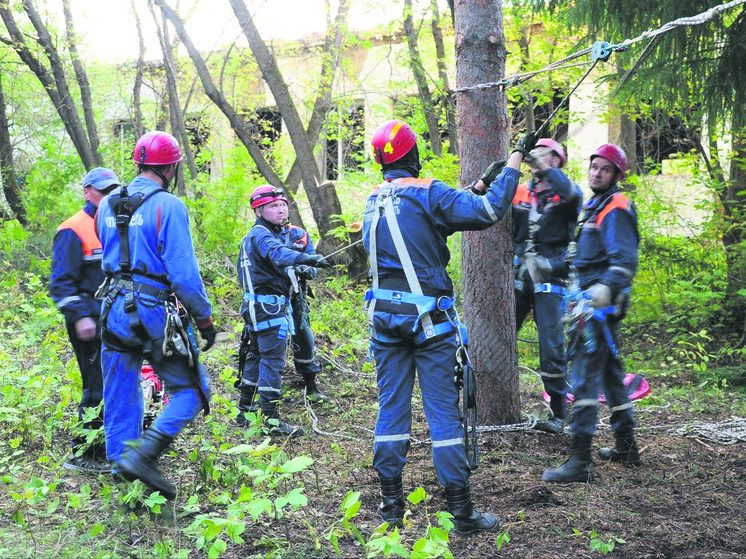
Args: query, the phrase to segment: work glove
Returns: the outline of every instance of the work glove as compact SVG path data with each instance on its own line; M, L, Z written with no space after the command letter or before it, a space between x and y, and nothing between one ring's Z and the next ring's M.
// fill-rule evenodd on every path
M506 160L501 160L499 161L495 161L490 164L480 178L480 179L488 189L491 184L496 178L502 170L506 163Z
M317 268L327 268L331 267L331 263L326 260L323 255L319 254L309 255L304 259L303 263Z
M525 160L529 160L531 158L530 153L534 148L539 138L537 137L535 132L529 132L522 136L516 146L511 152L521 152Z
M590 306L595 309L601 309L610 307L612 304L612 293L610 288L603 284L597 283L590 286L584 293L584 298L589 300Z
M533 283L538 284L544 283L547 278L551 275L553 268L552 264L546 257L534 254L535 253L524 254L522 263L519 269L519 279L522 279L527 271Z
M214 324L201 329L199 329L200 334L202 338L206 343L202 348L202 351L206 351L210 349L214 344L216 339L217 334L217 330Z
M313 267L308 265L296 265L295 268L296 277L299 279L314 279L315 274L313 272Z

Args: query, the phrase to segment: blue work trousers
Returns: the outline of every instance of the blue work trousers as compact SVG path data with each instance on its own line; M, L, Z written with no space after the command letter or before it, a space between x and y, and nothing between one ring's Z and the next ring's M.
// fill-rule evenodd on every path
M592 352L583 340L583 336L578 336L573 363L573 390L574 398L571 428L576 435L594 435L597 427L599 402L598 395L603 392L611 414L610 426L615 433L627 433L632 431L634 427L633 409L623 382L624 372L622 364L612 351L601 323L594 319L589 323L593 337ZM619 322L611 316L606 319L609 334L617 347Z
M249 316L248 310L243 311L243 315L249 327L250 344L242 378L242 386L258 387L260 398L260 405L264 411L270 410L280 401L282 394L282 373L285 367L285 359L287 343L287 325L262 328L261 323L269 320L281 318L285 315L286 308L274 306L268 310L278 309L278 313L270 314L260 303L255 306L257 324L263 329L255 330ZM281 333L282 328L285 332Z
M516 326L518 332L532 308L538 332L540 361L540 374L545 389L551 400L550 406L555 416L564 419L566 415L567 377L567 364L565 351L564 326L562 322L563 306L563 295L559 293L535 293L533 283L529 281L524 281L522 290L515 289L516 311Z
M314 335L310 324L308 304L305 298L295 293L292 299L292 311L295 329L295 333L292 337L291 347L293 351L293 359L296 372L304 376L309 375L314 376L319 372L320 368L319 364L315 357L315 344Z
M371 346L377 367L379 409L374 438L374 467L381 478L399 477L402 473L410 444L412 397L416 373L418 375L425 415L429 424L435 470L440 483L447 488L458 488L467 486L470 472L464 446L464 432L459 410L458 393L454 381L455 357L457 346L455 331L423 343L419 338L422 334L422 326L411 332L417 317L376 311L371 332Z
M197 371L190 367L187 357L176 355L164 356L162 348L165 317L165 310L161 302L143 296L138 304L138 315L150 339L144 340L130 327L130 318L123 308L124 297L120 295L115 299L107 319L108 330L117 342L110 345L105 341L102 347L102 361L105 415L104 425L106 437L107 455L110 461L117 462L128 442L142 437L144 406L141 382L141 371L143 359L147 359L164 385L169 397L168 403L151 427L167 435L176 436L204 407L203 395L209 399L210 393L208 374L201 364L197 362Z

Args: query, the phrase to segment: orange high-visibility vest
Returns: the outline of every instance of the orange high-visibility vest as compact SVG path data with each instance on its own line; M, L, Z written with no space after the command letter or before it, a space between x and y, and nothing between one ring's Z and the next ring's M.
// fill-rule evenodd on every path
M94 219L83 210L81 210L62 223L58 228L58 232L67 229L71 229L80 239L82 244L84 261L100 261L102 257L102 250L101 243L95 232L94 223Z

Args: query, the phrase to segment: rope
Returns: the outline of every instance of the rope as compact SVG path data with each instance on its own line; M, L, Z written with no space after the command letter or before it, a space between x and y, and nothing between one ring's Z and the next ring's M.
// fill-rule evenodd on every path
M628 50L629 46L638 42L649 39L654 39L678 27L699 25L711 20L719 14L737 6L744 4L746 0L735 0L712 8L704 12L691 17L683 17L665 24L656 30L649 30L632 39L627 39L620 43L613 45L608 45L608 50L612 52L619 52ZM517 85L540 73L564 68L570 66L561 66L566 62L591 53L592 48L586 48L576 53L569 55L538 70L524 73L519 73L499 81L487 82L471 86L466 86L454 89L455 93L499 87L505 88ZM575 64L577 65L587 64L591 62ZM596 59L593 65L600 59ZM635 67L639 66L639 60ZM648 45L649 50L652 45Z

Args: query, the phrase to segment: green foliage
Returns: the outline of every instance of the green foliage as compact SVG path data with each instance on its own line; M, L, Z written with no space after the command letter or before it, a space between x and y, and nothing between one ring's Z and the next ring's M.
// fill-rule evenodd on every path
M584 533L576 528L573 528L573 532L576 536L588 538L591 551L600 553L605 556L614 551L616 544L622 544L627 543L623 539L616 537L612 537L605 541L602 539L596 531L592 530L584 534Z

